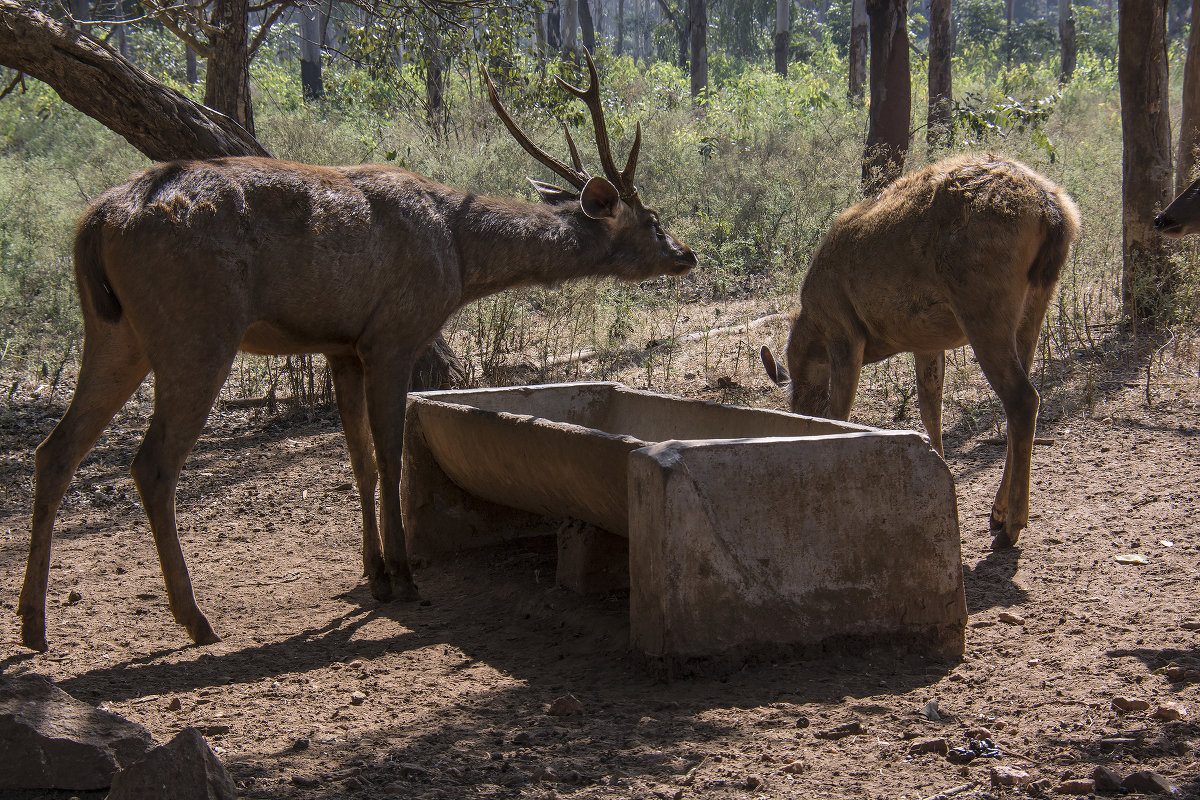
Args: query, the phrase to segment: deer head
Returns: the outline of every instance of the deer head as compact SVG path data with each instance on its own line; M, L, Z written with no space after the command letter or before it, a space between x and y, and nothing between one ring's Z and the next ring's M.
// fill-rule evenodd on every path
M786 392L790 409L794 413L812 416L827 416L830 408L830 367L828 354L824 340L813 332L798 318L792 329L786 350L788 368L777 363L769 347L765 345L760 349L760 356L765 370L770 380Z
M585 170L568 128L563 125L573 165L569 166L536 145L518 126L503 106L489 74L483 70L489 101L506 127L519 144L538 161L569 183L577 192L529 179L543 201L562 213L580 216L582 224L597 233L609 249L605 256L619 268L621 277L634 280L665 274L684 274L698 263L695 253L663 228L655 210L642 203L634 179L641 142L640 122L624 169L618 170L613 159L600 96L598 75L592 56L585 51L590 80L587 89L581 89L556 76L559 85L585 102L592 118L599 158L606 177L592 176Z
M1200 198L1200 178L1181 192L1156 218L1154 224L1156 229L1167 238L1177 239L1185 235L1200 232L1200 215L1198 205Z

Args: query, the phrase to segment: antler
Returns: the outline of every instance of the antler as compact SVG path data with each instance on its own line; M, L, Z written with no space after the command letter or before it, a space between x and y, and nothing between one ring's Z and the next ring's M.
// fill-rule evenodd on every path
M575 145L568 131L566 135L576 169L571 168L533 143L509 115L501 102L497 91L486 69L482 69L487 88L489 101L508 130L523 148L541 163L581 191L591 176L583 169ZM564 124L564 131L568 130Z
M625 169L618 171L612 156L608 133L600 96L598 74L591 53L584 49L590 80L587 90L578 88L556 75L559 85L585 102L591 114L596 136L596 143L602 166L608 179L616 186L623 199L629 200L637 195L633 179L641 142L641 130L639 121L634 143L631 149Z

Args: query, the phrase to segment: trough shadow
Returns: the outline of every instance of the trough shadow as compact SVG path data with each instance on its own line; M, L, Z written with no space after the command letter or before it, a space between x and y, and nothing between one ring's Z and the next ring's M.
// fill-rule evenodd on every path
M973 566L964 565L964 581L968 613L974 614L992 607L1020 605L1027 599L1028 592L1015 584L1012 580L1018 569L1021 552L1019 546L1001 550L989 551L987 555Z

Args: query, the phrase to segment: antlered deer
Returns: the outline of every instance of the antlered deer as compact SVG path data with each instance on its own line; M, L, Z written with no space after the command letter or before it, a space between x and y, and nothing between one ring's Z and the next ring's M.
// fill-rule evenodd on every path
M1189 234L1200 233L1200 179L1197 179L1175 197L1172 201L1155 219L1155 227L1162 235L1175 240Z
M1008 450L1003 477L990 515L996 548L1014 545L1028 521L1031 457L1040 398L1028 378L1043 318L1079 225L1079 211L1065 191L1021 163L990 155L951 157L902 178L839 215L820 245L801 289L801 307L793 323L787 347L787 368L777 365L768 347L760 351L771 380L787 389L793 412L847 419L855 396L862 366L902 352L914 352L920 414L934 448L942 454L941 413L945 350L971 343L984 374L1002 402L1008 425Z
M81 219L75 240L75 266L86 335L78 383L67 413L37 451L31 546L19 607L24 645L45 651L45 602L53 521L74 472L105 426L149 372L155 375L154 412L131 470L152 528L173 616L199 645L219 640L196 603L177 535L174 501L178 476L239 350L262 354L323 353L328 357L362 509L364 567L373 595L380 600L417 597L406 554L399 495L403 426L410 371L418 354L454 311L473 300L509 287L606 274L629 280L685 273L698 262L692 250L662 229L655 211L642 204L633 181L641 135L640 126L624 170L617 170L610 151L595 68L589 56L590 85L585 91L559 81L588 105L606 178L588 175L568 134L574 169L532 144L507 114L486 74L490 101L501 119L525 149L579 192L534 182L543 204L473 195L390 166L319 167L255 157L173 162L155 165L99 197ZM381 490L378 526L374 499L377 479Z

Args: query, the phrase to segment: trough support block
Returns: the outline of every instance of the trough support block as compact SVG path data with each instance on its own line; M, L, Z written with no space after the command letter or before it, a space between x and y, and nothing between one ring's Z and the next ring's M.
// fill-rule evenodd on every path
M556 581L560 586L580 594L603 594L629 588L629 554L628 541L624 538L587 523L576 520L566 520L558 530L557 543L558 551Z

